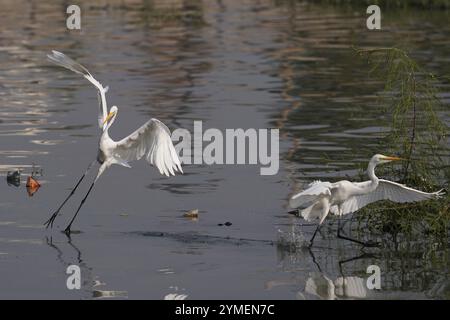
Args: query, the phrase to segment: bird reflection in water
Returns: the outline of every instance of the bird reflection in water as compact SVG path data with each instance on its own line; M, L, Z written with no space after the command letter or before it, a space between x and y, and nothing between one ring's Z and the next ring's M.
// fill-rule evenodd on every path
M341 276L333 280L322 272L311 272L309 277L306 281L304 292L310 295L315 296L321 299L329 300L344 299L364 299L369 298L368 289L366 283L366 279L356 276L344 276L343 267L345 263L361 259L374 258L372 254L364 253L360 255L349 259L339 261L338 263Z
M331 300L338 299L363 299L372 298L372 294L368 290L366 284L366 279L353 275L348 275L344 274L344 267L346 263L357 260L363 259L374 258L375 256L369 253L363 253L352 258L338 261L337 263L339 274L335 279L324 272L320 262L315 256L313 250L308 246L303 245L307 240L300 236L294 226L291 231L286 233L280 232L277 248L277 251L280 267L293 275L287 279L279 279L267 281L265 287L268 291L279 286L288 286L303 287L303 290L298 291L296 295L296 299L308 299L315 298ZM303 271L316 269L316 271L306 273ZM314 267L307 266L311 261Z
M82 258L82 251L73 243L71 238L67 236L67 241L58 245L55 244L52 237L46 237L46 242L48 246L54 249L57 253L57 259L64 267L64 274L66 271L68 266L73 265L79 266L81 270L82 279L84 279L81 284L82 291L85 295L87 299L94 298L94 299L115 298L128 298L128 292L126 291L104 290L96 289L96 288L107 284L97 279L99 278L92 275L92 268L88 266ZM75 261L73 258L73 252L71 255L70 251L75 252L76 256ZM66 243L70 249L67 251ZM66 248L64 252L62 248Z

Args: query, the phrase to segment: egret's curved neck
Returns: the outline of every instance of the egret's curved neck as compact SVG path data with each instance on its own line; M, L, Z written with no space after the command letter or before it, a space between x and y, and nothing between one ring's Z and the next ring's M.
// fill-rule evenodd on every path
M375 174L375 168L377 164L371 161L370 161L368 166L367 173L371 181L371 189L373 189L373 190L377 188L379 181L378 177Z
M107 137L105 138L109 138L109 129L112 125L115 120L115 119L117 115L116 113L111 120L107 123L103 130L102 136Z
M102 136L102 138L110 138L109 135L108 131L109 127L110 126L106 126L103 131Z

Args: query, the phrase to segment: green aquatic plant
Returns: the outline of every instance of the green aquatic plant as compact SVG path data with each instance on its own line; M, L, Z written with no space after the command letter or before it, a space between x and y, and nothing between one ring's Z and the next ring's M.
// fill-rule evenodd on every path
M378 100L383 107L387 124L390 130L380 141L380 149L389 154L394 154L405 159L400 165L395 165L380 167L379 172L380 176L387 177L421 190L429 192L443 188L448 190L450 174L448 138L448 127L440 117L440 113L446 109L440 98L439 86L444 79L423 70L415 60L404 50L397 48L377 48L375 49L355 49L356 53L365 59L370 67L369 77L379 79L385 84ZM448 239L448 232L450 225L450 198L448 193L442 199L411 204L395 204L388 202L384 202L376 206L368 206L360 217L371 222L366 224L379 231L405 235L431 235L442 240Z

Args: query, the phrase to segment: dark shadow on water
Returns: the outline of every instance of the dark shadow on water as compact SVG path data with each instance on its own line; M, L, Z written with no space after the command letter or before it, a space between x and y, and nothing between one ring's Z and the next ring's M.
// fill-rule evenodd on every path
M187 232L175 233L155 231L136 231L134 232L130 232L125 234L133 235L137 235L145 237L156 238L165 238L189 244L190 243L200 244L217 245L233 245L237 246L248 245L266 245L273 246L277 243L271 240L255 239L232 237L225 236L225 237L220 236L208 235L195 232Z

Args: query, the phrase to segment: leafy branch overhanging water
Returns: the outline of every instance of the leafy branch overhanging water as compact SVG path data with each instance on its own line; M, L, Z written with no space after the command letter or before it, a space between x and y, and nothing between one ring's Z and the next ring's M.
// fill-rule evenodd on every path
M370 67L369 76L380 80L385 84L380 97L380 103L384 106L390 131L380 142L380 149L407 159L399 165L383 166L378 169L380 176L384 176L424 191L430 192L443 188L448 191L450 175L448 136L448 127L439 115L445 108L440 98L439 85L442 79L422 69L417 62L413 59L403 50L396 48L378 48L374 49L355 49L356 53L361 57L365 59ZM360 221L370 221L369 225L374 231L387 232L394 234L413 235L430 235L441 242L447 242L450 223L450 197L447 191L444 198L411 204L394 204L387 201L363 210Z

